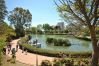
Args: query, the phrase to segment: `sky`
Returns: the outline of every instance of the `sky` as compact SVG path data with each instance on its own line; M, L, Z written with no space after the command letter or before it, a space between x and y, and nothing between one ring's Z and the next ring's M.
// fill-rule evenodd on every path
M32 26L37 26L35 25L47 23L51 25L56 25L58 21L59 22L60 22L60 18L56 8L55 2L54 4L53 0L5 0L6 2L7 9L8 11L12 11L15 7L21 7L27 9L29 9L30 13L31 11L32 17ZM9 23L9 22L6 18L6 22Z

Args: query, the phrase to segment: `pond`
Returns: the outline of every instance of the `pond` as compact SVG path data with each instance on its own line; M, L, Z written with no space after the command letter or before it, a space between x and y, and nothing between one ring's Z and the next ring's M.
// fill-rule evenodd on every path
M92 51L92 46L91 41L87 41L78 39L74 37L65 35L37 35L38 42L41 43L41 48L51 50L58 51L62 51L75 52L88 52ZM48 37L61 38L65 38L69 40L72 45L70 46L65 47L61 46L54 46L46 44L46 38ZM32 40L36 39L36 35L32 35Z

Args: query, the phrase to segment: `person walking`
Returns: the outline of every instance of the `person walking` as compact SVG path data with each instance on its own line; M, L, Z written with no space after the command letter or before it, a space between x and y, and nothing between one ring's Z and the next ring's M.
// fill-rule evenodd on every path
M8 55L9 54L11 50L11 45L9 41L7 47L8 51Z
M27 48L25 51L25 55L27 55Z
M8 55L10 52L10 48L8 46Z
M16 51L14 47L12 50L12 59L15 64L16 55Z
M24 53L24 47L22 45L22 53Z
M3 54L6 55L6 47L7 46L3 47Z

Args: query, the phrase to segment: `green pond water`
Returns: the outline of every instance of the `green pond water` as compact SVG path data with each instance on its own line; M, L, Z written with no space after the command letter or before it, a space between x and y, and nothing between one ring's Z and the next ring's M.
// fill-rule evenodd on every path
M45 49L46 51L46 49L51 50L58 51L62 51L75 52L91 52L92 50L92 46L91 41L87 41L78 39L74 37L65 35L37 35L38 42L41 43L41 48ZM69 40L72 45L67 47L59 46L54 46L46 44L46 38L48 37L61 38L65 38ZM30 40L35 40L36 39L36 35L32 35L32 39Z

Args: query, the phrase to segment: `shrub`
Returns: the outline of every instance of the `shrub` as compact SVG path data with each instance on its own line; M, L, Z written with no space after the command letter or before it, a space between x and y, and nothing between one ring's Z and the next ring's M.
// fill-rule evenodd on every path
M58 46L57 39L54 38L53 41L54 46Z
M0 38L0 66L2 66L2 62L3 58L2 59L3 55L3 48L6 44L5 40Z
M71 46L71 44L69 40L64 39L63 41L63 45L66 46Z
M28 42L29 40L28 36L24 36L26 37L20 38L22 39L18 41L18 44L24 44Z
M57 39L56 45L57 44L59 45L57 46L62 46L63 42L63 40L61 39Z
M27 36L28 40L32 39L32 35L30 34L28 34L28 38Z
M53 66L60 66L61 64L61 63L58 59L54 59L53 64Z
M72 44L68 41L70 40L64 39L59 39L51 38L47 38L46 41L48 44L54 44L54 46L70 46Z
M51 62L48 60L43 60L41 64L41 66L52 66Z
M46 41L48 43L53 43L53 38L47 38Z

